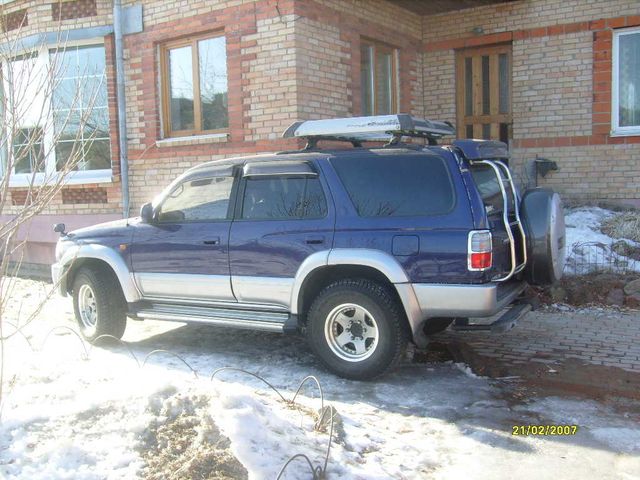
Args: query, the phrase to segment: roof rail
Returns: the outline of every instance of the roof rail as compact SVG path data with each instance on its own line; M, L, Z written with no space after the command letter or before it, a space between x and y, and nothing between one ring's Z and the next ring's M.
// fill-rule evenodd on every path
M307 138L308 143L306 148L314 148L318 140L333 140L350 142L355 146L361 146L361 142L374 141L378 142L385 141L392 145L399 143L402 137L412 137L427 138L430 144L435 144L436 140L446 135L455 135L455 130L450 123L417 118L406 114L342 118L320 120L298 121L287 128L283 134L284 138L298 137Z

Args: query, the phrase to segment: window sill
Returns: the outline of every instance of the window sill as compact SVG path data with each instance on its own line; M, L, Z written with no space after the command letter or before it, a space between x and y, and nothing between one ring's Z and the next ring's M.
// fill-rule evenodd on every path
M636 136L640 136L640 127L639 129L631 130L612 130L610 134L610 137L623 137Z
M201 144L220 143L228 142L229 133L224 132L222 133L218 133L180 137L174 137L157 140L156 145L158 148L195 145Z
M85 171L84 172L72 173L63 181L63 186L88 184L107 183L112 183L114 180L112 176L112 171L104 170L89 173ZM59 176L47 176L36 174L35 178L28 174L13 174L9 182L9 187L23 187L49 185L53 184L59 180Z

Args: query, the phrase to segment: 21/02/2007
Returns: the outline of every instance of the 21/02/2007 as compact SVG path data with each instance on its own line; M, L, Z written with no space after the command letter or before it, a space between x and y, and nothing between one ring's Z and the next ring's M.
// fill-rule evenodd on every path
M514 425L512 428L512 435L516 436L541 435L551 436L555 435L559 436L570 435L575 435L577 432L579 427L576 425Z

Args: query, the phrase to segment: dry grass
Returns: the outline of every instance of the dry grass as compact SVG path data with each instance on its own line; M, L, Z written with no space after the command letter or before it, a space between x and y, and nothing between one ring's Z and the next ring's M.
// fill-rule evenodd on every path
M640 242L640 211L630 211L618 214L607 219L601 224L601 231L610 237L619 239L622 238L631 240L635 242Z

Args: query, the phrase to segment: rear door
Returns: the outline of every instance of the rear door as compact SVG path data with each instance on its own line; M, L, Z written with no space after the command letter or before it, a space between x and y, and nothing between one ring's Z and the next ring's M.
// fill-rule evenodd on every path
M275 305L281 307L289 307L291 293L296 272L306 258L316 252L332 248L335 216L324 182L310 164L303 162L265 162L245 165L239 190L235 216L230 235L230 267L233 290L239 302Z

